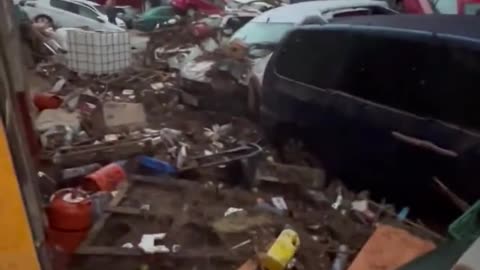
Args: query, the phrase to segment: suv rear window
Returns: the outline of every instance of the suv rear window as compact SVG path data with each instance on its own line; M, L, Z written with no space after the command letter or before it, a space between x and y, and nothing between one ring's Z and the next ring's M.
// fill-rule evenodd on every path
M451 48L426 39L422 40L396 36L389 36L360 32L334 31L330 29L321 31L315 30L299 30L291 34L282 47L276 62L276 71L280 76L323 89L334 89L375 102L413 113L421 116L434 118L464 126L480 129L480 93L477 89L480 84L480 52L460 47Z

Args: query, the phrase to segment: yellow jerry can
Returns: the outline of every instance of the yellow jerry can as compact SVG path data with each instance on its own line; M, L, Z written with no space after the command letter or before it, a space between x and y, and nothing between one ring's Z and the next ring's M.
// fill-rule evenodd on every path
M300 244L300 240L298 234L294 230L290 229L284 229L280 234L270 248L265 256L260 257L261 266L262 270L281 270L285 269L288 264L293 258Z

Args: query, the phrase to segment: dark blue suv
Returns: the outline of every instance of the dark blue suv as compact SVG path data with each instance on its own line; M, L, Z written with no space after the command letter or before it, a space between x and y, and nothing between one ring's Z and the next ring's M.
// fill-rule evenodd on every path
M277 49L267 67L262 90L261 121L269 134L286 134L298 136L324 161L327 169L351 183L369 183L375 186L406 187L392 191L400 196L410 196L416 189L425 191L424 187L432 186L436 177L469 202L480 198L480 63L480 18L473 16L422 16L400 15L396 16L367 16L347 18L321 26L305 26L292 31L285 37Z

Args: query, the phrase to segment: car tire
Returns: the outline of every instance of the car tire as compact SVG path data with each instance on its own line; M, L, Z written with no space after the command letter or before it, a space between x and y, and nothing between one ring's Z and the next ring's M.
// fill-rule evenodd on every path
M249 82L248 86L247 107L248 112L251 118L255 120L258 120L260 116L260 105L261 101L260 88L260 84L257 79L252 78Z
M48 25L49 27L53 27L53 22L52 18L46 15L39 15L35 17L34 20L35 23L44 23Z

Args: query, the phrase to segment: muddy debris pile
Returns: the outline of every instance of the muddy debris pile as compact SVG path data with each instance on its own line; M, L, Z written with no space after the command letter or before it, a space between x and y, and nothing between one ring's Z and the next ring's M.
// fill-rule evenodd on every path
M183 20L181 24L161 29L151 34L147 47L144 63L150 67L165 69L178 73L177 82L183 91L182 96L185 103L191 106L201 109L220 111L239 116L245 115L247 111L247 88L252 66L252 61L248 56L248 47L240 41L227 42L228 38L223 36L223 28L219 26L214 27L200 21Z
M47 240L58 256L54 259L68 265L68 269L97 269L101 267L120 269L232 269L252 270L259 268L267 270L300 269L352 269L393 269L433 249L443 239L423 226L408 220L408 208L398 209L384 202L374 203L367 192L352 193L338 180L328 179L323 169L304 166L305 162L286 162L264 139L259 128L245 117L234 116L226 111L199 106L197 97L179 81L180 70L173 67L134 67L119 74L104 76L91 76L75 74L58 65L42 65L36 70L52 84L50 91L36 94L33 99L37 112L34 125L41 143L41 165L39 177L47 180L42 182L49 223ZM199 56L197 63L211 61L216 69L208 71L208 76L222 77L225 70L240 70L247 60L232 51L224 51L221 58L214 54ZM214 92L201 94L212 104L235 100L231 92L218 99ZM81 218L72 211L66 213L58 206L66 202L81 213ZM173 48L182 54L182 48L169 46L155 52L158 56ZM375 251L379 246L386 255L380 260ZM238 71L236 81L241 80L243 71ZM70 219L83 222L65 222Z

